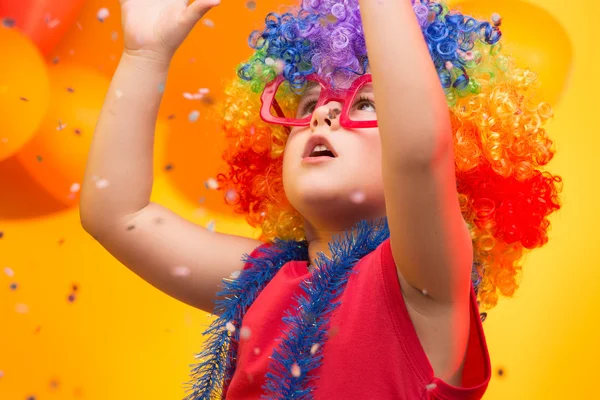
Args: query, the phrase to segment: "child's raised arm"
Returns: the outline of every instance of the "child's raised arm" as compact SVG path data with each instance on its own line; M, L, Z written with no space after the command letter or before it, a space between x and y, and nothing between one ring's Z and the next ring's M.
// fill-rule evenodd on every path
M162 291L186 303L211 312L212 304L221 279L242 268L241 255L250 252L261 243L255 240L211 232L184 219L161 206L150 202L153 179L153 160L154 130L162 94L172 56L199 19L218 2L211 0L198 0L188 6L188 0L121 0L125 45L124 51L109 88L94 135L87 162L80 200L80 217L83 228L92 235L115 257L135 273Z

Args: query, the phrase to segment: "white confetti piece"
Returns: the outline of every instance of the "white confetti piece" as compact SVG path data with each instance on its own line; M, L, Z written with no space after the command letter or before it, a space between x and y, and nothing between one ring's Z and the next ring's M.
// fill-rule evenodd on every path
M425 386L426 390L432 390L436 388L437 388L437 384L435 383L431 383Z
M260 353L260 349L257 347L254 348L254 353L255 355L259 355Z
M121 90L117 89L116 88L115 94L117 98L118 99L122 98L123 94L123 92Z
M210 221L209 221L207 225L207 229L212 232L216 231L215 230L216 221L212 220Z
M20 303L18 304L16 304L15 309L16 312L22 314L28 313L29 312L29 308L26 304Z
M226 329L230 332L232 333L235 332L236 328L235 327L231 322L227 322L226 325Z
M98 10L97 14L97 18L100 22L104 22L110 15L110 13L108 9L106 8L102 8Z
M188 119L191 122L196 122L198 119L200 115L199 111L195 110L194 110L189 114Z
M275 60L270 57L266 57L268 58L265 58L265 64L269 66L271 66L275 64Z
M5 267L4 270L5 274L9 277L13 277L14 275L14 271L9 267Z
M209 189L211 189L216 190L218 187L218 181L214 178L210 177L212 178L208 178L205 184L205 186Z
M214 22L211 20L207 18L204 18L202 21L204 25L211 28L214 27Z
M57 131L61 131L67 127L67 124L63 124L61 120L58 121Z
M241 272L242 271L234 271L230 276L231 278L236 279L240 276Z
M174 268L173 268L172 272L173 276L182 277L186 277L190 275L191 271L189 267L183 266L178 266Z
M247 327L242 327L240 330L240 336L242 339L246 339L250 338L251 334L251 329Z
M209 89L207 88L200 88L199 91L199 93L204 95L209 93Z
M363 203L366 197L364 191L358 190L354 190L350 195L350 199L353 203L358 204Z
M294 363L291 368L291 372L292 376L296 377L296 378L300 377L301 374L301 370L298 364L296 363Z
M70 192L73 193L79 192L81 188L81 185L78 183L73 183L70 188Z
M428 295L428 291L425 289L422 290L423 295L427 296Z

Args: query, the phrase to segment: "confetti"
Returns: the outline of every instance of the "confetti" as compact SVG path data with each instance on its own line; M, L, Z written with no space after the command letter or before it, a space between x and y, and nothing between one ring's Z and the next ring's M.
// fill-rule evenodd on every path
M226 325L226 329L231 333L235 332L235 327L231 322L227 322Z
M15 26L16 22L13 18L3 18L2 21L2 25L7 28L12 28Z
M491 17L492 22L493 22L496 27L500 26L502 22L502 19L499 13L493 13Z
M100 9L99 9L96 16L99 21L102 22L110 16L110 13L108 9L106 8L102 8Z
M80 191L81 187L82 186L78 183L73 183L70 188L70 192L75 193Z
M504 375L504 371L503 368L498 368L497 372L498 376L502 376Z
M16 312L22 314L28 313L29 312L29 308L26 304L20 303L18 304L16 304L15 309Z
M10 289L14 291L15 290L16 290L18 286L17 283L13 283L10 285Z
M14 271L9 267L5 267L4 270L5 274L9 277L13 277L14 275ZM2 234L0 231L0 236L1 238Z
M173 276L182 277L186 277L190 275L191 271L189 267L183 266L178 266L174 268L173 267L172 274Z
M165 87L165 83L160 83L158 86L158 90L160 94L164 93Z
M448 70L452 70L454 67L453 63L449 61L446 61L445 66L446 69Z
M269 66L271 66L275 64L275 60L269 57L265 58L265 64Z
M318 343L316 343L312 345L310 352L311 355L313 355L318 351L319 347L320 347Z
M481 322L484 322L485 321L487 317L487 313L486 312L482 312L481 314L480 312L480 316Z
M358 204L363 203L366 197L364 191L358 190L356 190L350 194L350 199L353 203Z
M426 386L426 390L433 390L437 388L437 384L435 383L431 383L427 385Z
M109 186L109 181L106 179L99 179L96 183L96 187L99 189L103 189Z
M251 0L246 3L246 7L250 10L255 10L256 6L256 2L252 0Z
M135 227L135 225L131 225L127 227L127 230L130 231L134 229Z
M48 28L52 29L59 25L60 24L60 20L58 19L53 19L53 20L48 22L47 25Z
M205 187L208 189L212 189L214 190L218 188L218 183L216 179L211 177L212 178L208 178L205 183Z
M246 339L250 338L251 334L251 329L247 327L242 327L240 331L240 336L242 339Z
M117 89L116 88L115 94L118 99L119 99L123 96L123 92L121 90Z
M62 131L65 127L66 129L67 124L63 124L61 120L59 120L58 123L58 125L56 129L58 131Z
M225 197L226 202L231 205L237 204L238 200L239 202L240 197L236 191L232 189L231 189L227 191Z
M212 20L208 19L204 19L202 20L204 25L211 28L214 27L214 22Z
M73 303L74 302L76 298L75 294L70 294L68 297L68 301L71 303Z
M236 279L240 276L241 272L242 271L234 271L230 276L231 278Z
M210 221L209 221L207 225L207 229L212 232L216 231L215 230L216 221L212 220Z
M260 349L257 347L254 348L254 353L255 355L259 355L260 353Z
M199 111L195 110L193 110L188 116L188 120L191 122L196 122L198 119L200 115Z
M298 364L296 363L294 363L291 368L291 372L292 376L296 377L296 378L300 377L301 374L301 370Z
M174 168L173 164L170 164L170 163L165 166L165 171L169 171L173 169Z
M209 89L207 88L200 88L199 91L199 93L205 95L209 93Z
M428 295L428 291L425 289L422 290L423 295L427 296Z

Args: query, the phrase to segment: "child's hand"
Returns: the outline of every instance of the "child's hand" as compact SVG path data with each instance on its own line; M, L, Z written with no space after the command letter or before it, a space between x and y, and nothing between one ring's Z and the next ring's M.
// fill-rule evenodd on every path
M124 33L125 52L134 55L141 55L164 60L169 60L201 17L213 7L219 4L220 0L197 0L188 5L189 0L120 0L122 15L122 22Z

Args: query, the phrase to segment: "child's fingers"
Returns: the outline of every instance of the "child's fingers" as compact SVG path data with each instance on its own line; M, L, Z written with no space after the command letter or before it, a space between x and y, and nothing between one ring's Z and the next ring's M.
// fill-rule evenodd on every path
M192 3L186 8L183 12L181 16L181 22L186 28L190 29L212 8L220 4L220 0L196 0Z

